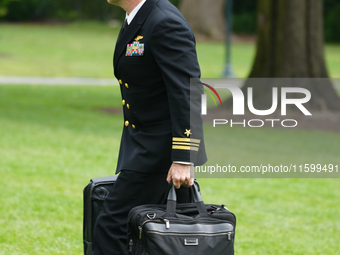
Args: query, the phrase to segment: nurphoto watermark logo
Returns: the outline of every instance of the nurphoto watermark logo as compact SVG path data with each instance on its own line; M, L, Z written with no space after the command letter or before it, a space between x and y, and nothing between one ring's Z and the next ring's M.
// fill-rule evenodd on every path
M203 116L208 115L207 94L213 99L216 107L218 105L212 93L208 89L212 91L218 99L222 107L223 103L219 94L216 89L228 90L231 95L233 103L232 106L232 114L235 116L245 116L245 109L257 116L268 116L278 112L279 110L280 116L287 116L287 106L295 106L297 110L306 116L312 116L312 113L306 108L305 104L309 102L311 98L311 93L308 89L300 87L270 87L267 89L271 89L271 101L272 99L271 107L267 109L257 109L254 105L254 98L253 87L247 87L247 92L246 96L239 86L232 84L216 84L214 87L202 82L197 82L203 85L202 89L205 93L201 95L201 112ZM298 123L297 119L288 118L264 118L258 119L254 118L241 121L236 121L232 119L218 118L213 118L213 127L230 124L230 127L239 126L255 128L263 127L267 122L272 127L279 125L286 128L296 127Z
M331 80L322 78L276 78L224 79L191 79L190 102L190 126L195 127L199 121L203 121L203 130L204 138L201 142L205 147L208 160L205 164L195 166L194 177L201 178L340 178L340 163L336 154L338 146L336 132L340 132L340 112L333 110L338 108L336 104L337 93L340 93L340 79ZM197 155L192 153L193 161Z

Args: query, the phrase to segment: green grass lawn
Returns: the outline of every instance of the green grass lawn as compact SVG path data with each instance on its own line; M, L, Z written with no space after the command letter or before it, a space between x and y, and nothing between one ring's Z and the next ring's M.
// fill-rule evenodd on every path
M119 87L108 86L0 86L0 171L1 175L0 184L0 254L7 255L82 254L82 190L91 177L114 175L123 119L120 114L108 114L98 109L121 107ZM236 254L242 255L257 254L290 254L302 255L311 254L338 254L340 247L339 239L340 223L340 190L339 179L207 179L199 179L204 200L208 203L224 204L237 215ZM227 133L229 137L227 144L217 144L215 150L220 151L235 165L259 163L258 162L278 164L301 157L307 163L312 163L324 156L322 160L340 163L338 155L340 137L339 133L317 131L252 129L229 129ZM207 128L207 141L219 141L219 137Z
M112 57L119 28L110 28L107 24L95 23L78 23L63 25L45 25L19 24L8 24L0 23L0 76L8 75L31 76L92 77L98 77L109 78L113 77L112 66ZM223 43L205 42L198 42L197 46L198 56L202 71L202 77L207 78L216 78L220 77L225 65L225 47ZM255 43L234 43L232 50L232 64L237 77L243 78L248 76L252 64L255 52ZM340 78L340 45L327 45L325 49L327 63L331 78Z

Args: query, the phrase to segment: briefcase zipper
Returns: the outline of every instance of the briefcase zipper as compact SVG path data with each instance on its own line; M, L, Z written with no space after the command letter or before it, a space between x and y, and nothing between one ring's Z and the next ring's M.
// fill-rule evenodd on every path
M170 221L167 219L155 218L157 219L152 219L144 221L139 227L138 225L139 234L139 238L141 241L142 237L143 227L146 223L154 221L158 221L158 222L162 221L165 222L166 226L165 225L166 229L170 229ZM235 232L228 231L223 234L227 235L227 238L230 242L233 233ZM208 222L211 223L210 219ZM210 235L208 234L203 234L206 235ZM233 224L229 223L233 226ZM150 231L146 232L149 233L149 232ZM161 232L156 232L159 233ZM172 233L175 234L177 233Z
M166 229L170 229L170 221L168 219L157 218L153 219L145 220L138 228L141 232L141 230L146 223L151 222L157 221L159 222L163 221L164 223L165 221ZM202 223L208 223L217 222L213 219L209 219L202 221ZM233 226L235 225L231 222L227 222L230 224ZM185 224L189 224L191 223L187 223Z
M169 229L170 227L170 221L167 219L163 219L163 220L166 224L166 229Z
M165 219L157 218L153 219L150 219L145 221L140 225L142 226L138 226L139 234L139 239L142 239L142 233L144 224L145 224L152 221L154 222L155 221L164 221L166 225L166 229L169 229L170 228L170 224L169 220Z
M170 220L166 219L162 219L158 218L159 219L154 219L154 220L161 221L165 222L166 225L166 229L170 229ZM201 223L214 223L217 221L215 220L220 220L218 219L207 219L205 220L203 219L202 218ZM153 220L146 220L148 221L144 221L141 226L145 226L143 225L149 222ZM235 225L232 222L228 221L229 222L225 222L231 224L233 226ZM186 222L188 223L180 222L183 224L191 224L190 222ZM176 219L175 222L176 224ZM223 222L224 224L224 221Z
M138 226L139 232L139 239L142 239L142 230L143 230L142 226Z
M161 235L179 236L187 235L190 236L223 236L223 235L227 236L227 240L230 241L232 240L232 236L233 232L213 233L215 234L196 233L164 233L156 231L147 231L146 233Z
M129 244L129 250L128 250L131 255L133 251L133 239L130 239Z

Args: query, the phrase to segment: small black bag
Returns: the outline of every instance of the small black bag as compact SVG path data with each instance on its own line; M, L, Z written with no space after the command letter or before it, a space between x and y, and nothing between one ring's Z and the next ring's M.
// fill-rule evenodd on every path
M92 242L94 226L102 205L104 201L109 194L115 182L116 182L117 176L110 176L108 177L100 177L91 179L90 183L84 188L83 197L84 201L83 224L83 231L84 255L92 255Z
M235 215L229 211L224 205L204 204L200 195L196 183L192 189L193 199L195 203L185 203L176 205L176 193L173 185L169 192L167 205L144 205L135 207L129 212L128 221L128 245L129 253L135 255L186 255L190 254L205 255L234 255L234 246L236 219Z

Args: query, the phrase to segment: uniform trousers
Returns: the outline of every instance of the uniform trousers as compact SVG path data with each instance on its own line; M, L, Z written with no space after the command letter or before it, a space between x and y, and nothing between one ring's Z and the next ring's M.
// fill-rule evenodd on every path
M120 172L120 173L114 186L106 200L104 202L95 225L93 241L93 255L128 255L127 240L127 217L130 210L136 206L146 204L164 204L170 187L168 183L166 182L167 172L159 173L143 173L134 171L124 170ZM189 189L185 187L181 187L180 189L176 190L178 203L190 202L190 194Z

